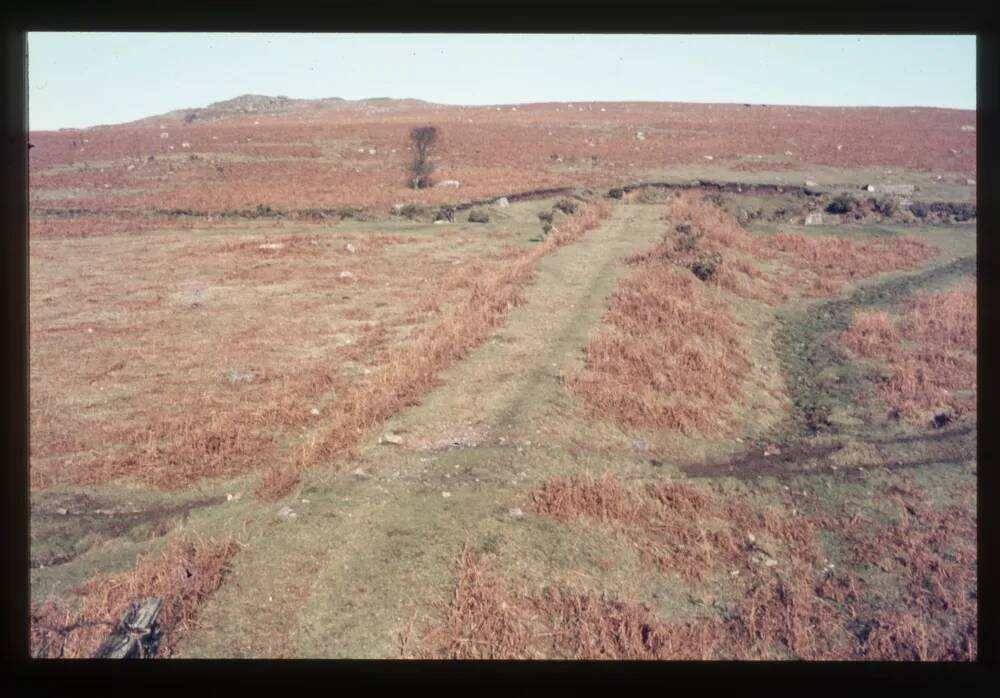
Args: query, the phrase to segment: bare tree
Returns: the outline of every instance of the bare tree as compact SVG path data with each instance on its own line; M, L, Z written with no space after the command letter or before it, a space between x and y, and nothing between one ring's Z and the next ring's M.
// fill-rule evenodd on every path
M411 182L414 189L419 189L429 184L429 176L433 170L433 165L429 160L429 148L438 141L439 132L437 128L428 126L411 129L410 136L415 152L414 157L409 167L412 177Z

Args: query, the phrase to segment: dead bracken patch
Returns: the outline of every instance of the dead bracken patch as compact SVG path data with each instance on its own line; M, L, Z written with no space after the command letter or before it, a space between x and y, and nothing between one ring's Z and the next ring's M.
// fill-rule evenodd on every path
M974 507L968 500L946 508L931 508L911 487L885 493L897 498L904 516L898 526L878 527L858 516L817 520L853 546L859 570L877 568L902 576L904 593L892 612L876 586L854 571L836 571L822 564L812 522L776 509L757 516L745 503L680 483L653 483L630 489L606 475L598 480L553 480L531 495L533 511L564 521L580 518L630 534L640 528L655 538L652 545L665 548L686 539L683 518L691 529L727 521L742 537L733 540L744 561L729 558L731 541L719 538L696 541L712 547L714 555L697 559L707 574L723 559L743 574L729 576L739 599L714 614L677 622L662 621L646 604L597 592L550 585L535 593L497 574L489 556L481 556L466 545L458 559L454 592L432 604L433 612L421 632L408 631L401 638L404 658L523 658L636 659L974 660L976 628ZM746 563L766 546L777 552L781 542L778 565ZM685 570L693 553L687 549L662 571Z
M584 369L566 378L567 387L585 402L597 417L610 418L624 426L719 435L729 426L733 418L729 408L751 366L747 333L733 320L727 303L711 295L696 277L655 252L633 259L636 270L616 286L605 321L605 329L586 345Z
M969 280L953 288L940 291L918 293L904 304L902 317L896 318L885 312L857 312L839 341L858 356L882 360L888 364L889 375L880 386L881 397L894 413L910 422L925 425L933 423L931 419L942 413L948 419L967 413L974 413L976 408L976 284Z
M230 561L240 548L232 538L217 540L175 540L164 552L145 554L133 569L112 575L97 575L75 590L72 597L64 603L50 601L31 608L30 648L33 657L89 658L93 655L132 601L154 596L162 599L162 609L158 621L162 636L158 657L169 657L179 636L195 623L201 606L206 597L221 585Z
M675 573L688 580L703 580L708 576L751 567L785 555L786 551L794 551L795 558L811 562L817 560L812 523L802 517L792 518L770 511L760 512L737 500L720 498L705 486L674 482L649 483L638 489L628 489L607 472L599 478L553 478L531 493L530 509L536 513L563 522L579 519L589 520L622 534L639 548L646 563L664 572Z
M739 275L722 276L718 285L740 296L773 302L787 297L782 288L796 290L804 296L827 296L838 292L846 283L889 271L917 268L940 252L937 248L907 235L894 236L869 242L856 242L836 237L808 237L795 233L781 233L774 235L751 235L723 210L704 201L694 193L684 193L669 204L667 218L675 223L684 222L704 234L706 242L724 256L723 269L727 260L735 251L744 255ZM760 272L747 258L781 264L791 268L792 274L785 273L779 286L774 271Z

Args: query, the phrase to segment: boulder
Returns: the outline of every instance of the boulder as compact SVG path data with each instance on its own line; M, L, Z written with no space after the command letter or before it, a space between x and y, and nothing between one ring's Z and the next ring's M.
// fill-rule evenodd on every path
M509 200L505 197L501 197L494 202L494 206L498 208L505 208L510 206Z

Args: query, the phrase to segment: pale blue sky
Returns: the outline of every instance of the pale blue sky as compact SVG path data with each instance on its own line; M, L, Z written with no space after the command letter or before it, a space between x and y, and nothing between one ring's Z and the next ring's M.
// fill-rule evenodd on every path
M654 101L852 106L925 106L976 109L975 36L790 36L768 35L308 34L29 33L29 128L40 130L119 123L177 109L195 107L249 93L306 98L413 97L446 104L504 104L556 101Z

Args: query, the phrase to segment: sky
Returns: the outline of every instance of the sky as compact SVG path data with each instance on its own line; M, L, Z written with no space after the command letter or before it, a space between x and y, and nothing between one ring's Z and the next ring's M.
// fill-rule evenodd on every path
M444 104L517 104L535 102L652 101L840 106L918 106L976 109L976 36L863 36L529 34L329 34L75 33L33 32L28 34L28 101L30 130L49 130L121 123L178 109L201 107L246 93L306 98L411 97Z

